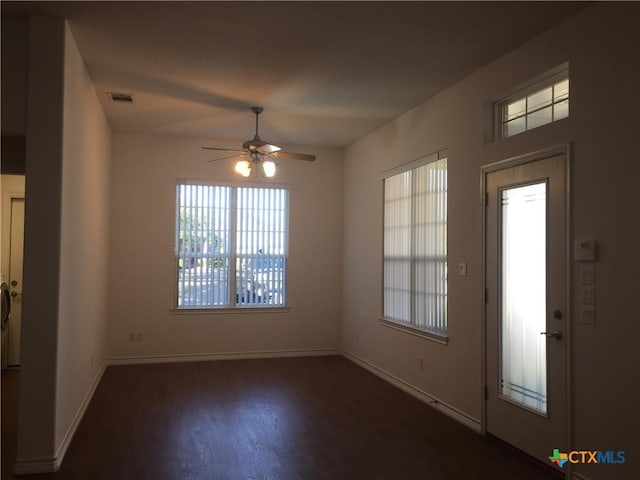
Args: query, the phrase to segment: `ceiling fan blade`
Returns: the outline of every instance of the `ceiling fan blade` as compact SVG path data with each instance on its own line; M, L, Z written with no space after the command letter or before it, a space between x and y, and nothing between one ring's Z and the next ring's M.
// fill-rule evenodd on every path
M221 151L236 152L241 153L245 153L245 151L244 150L232 149L224 148L220 148L203 146L200 148L208 150Z
M281 151L281 147L272 144L266 143L257 148L258 152L265 154L271 154L276 152Z
M236 153L232 155L214 159L208 160L209 163L218 161L230 159L235 158L241 159L245 157L245 155Z
M296 160L315 161L316 158L315 155L306 154L289 152L282 151L278 151L271 154L274 158L286 160Z

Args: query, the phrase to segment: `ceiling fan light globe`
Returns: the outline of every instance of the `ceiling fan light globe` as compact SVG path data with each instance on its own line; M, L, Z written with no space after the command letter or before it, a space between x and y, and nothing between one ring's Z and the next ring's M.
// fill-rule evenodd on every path
M276 172L276 165L274 162L270 161L264 161L262 164L265 175L265 176L270 178L274 176Z
M235 171L245 177L249 176L251 172L251 165L249 161L245 160L241 160L237 162L235 167Z

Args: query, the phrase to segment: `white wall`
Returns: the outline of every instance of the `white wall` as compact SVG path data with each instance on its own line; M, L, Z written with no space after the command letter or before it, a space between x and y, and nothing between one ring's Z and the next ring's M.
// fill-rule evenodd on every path
M341 313L342 231L342 155L340 150L328 148L292 147L292 151L317 154L316 162L282 161L274 182L291 185L288 290L289 311L285 313L242 313L172 314L174 291L175 184L178 178L243 183L233 171L233 161L207 163L217 155L200 149L201 145L237 147L240 142L115 132L113 139L109 312L110 356L130 362L131 357L161 357L278 352L335 351L339 346L339 325ZM129 340L129 332L142 332L143 340L135 343Z
M24 135L26 130L27 76L27 53L28 23L25 18L11 18L3 15L1 33L1 65L2 71L1 94L2 99L1 120L2 135Z
M29 27L29 65L26 142L25 243L24 242L23 299L19 425L16 470L48 470L53 468L54 447L57 332L60 237L60 213L62 178L62 107L64 72L64 44L65 24L60 19L32 18Z
M623 265L638 266L638 162L639 148L638 5L602 4L589 8L487 66L348 148L345 157L345 200L343 348L363 360L436 397L474 419L481 420L482 215L480 196L480 166L551 146L573 142L573 213L571 225L575 238L599 240L602 251L597 267L597 325L590 327L572 318L573 449L627 450L628 463L612 467L579 466L575 469L593 479L638 478L639 394L637 270ZM460 262L468 262L468 277L449 276L449 344L445 346L380 325L382 200L381 172L444 148L448 149L449 181L449 271ZM486 105L517 85L566 61L570 61L571 109L570 118L500 142L485 144ZM425 369L419 371L417 358L424 357Z
M70 30L64 20L34 17L29 19L29 68L26 125L26 192L22 351L19 418L17 473L33 473L50 471L57 468L94 384L106 359L106 304L108 269L109 177L110 131Z
M106 361L107 294L108 267L110 156L111 131L71 31L67 25L65 39L65 66L63 138L62 203L59 295L55 445L60 448L82 407L84 402Z

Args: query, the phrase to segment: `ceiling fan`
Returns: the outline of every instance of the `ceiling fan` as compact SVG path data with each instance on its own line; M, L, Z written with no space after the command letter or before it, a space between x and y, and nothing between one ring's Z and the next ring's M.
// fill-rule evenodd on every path
M253 167L260 165L266 177L274 177L276 170L276 160L296 160L315 161L315 155L288 152L282 151L281 147L262 140L258 134L259 116L263 111L263 107L256 106L252 106L251 111L256 115L256 130L253 139L245 141L242 146L242 150L236 149L219 148L203 146L202 149L218 151L233 152L235 153L229 156L210 160L210 162L239 157L240 158L235 167L236 172L246 177L250 175Z

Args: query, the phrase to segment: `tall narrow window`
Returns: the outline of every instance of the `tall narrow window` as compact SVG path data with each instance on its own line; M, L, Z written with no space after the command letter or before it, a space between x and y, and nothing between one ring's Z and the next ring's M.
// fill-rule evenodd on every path
M439 336L446 336L447 328L447 159L440 153L421 160L417 166L384 178L384 204L383 319Z
M286 272L288 229L288 190L273 188L254 188L181 184L177 186L176 231L176 250L177 284L176 307L181 308L214 308L286 306Z

